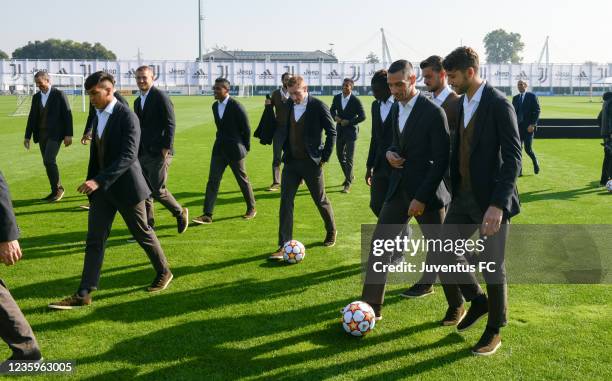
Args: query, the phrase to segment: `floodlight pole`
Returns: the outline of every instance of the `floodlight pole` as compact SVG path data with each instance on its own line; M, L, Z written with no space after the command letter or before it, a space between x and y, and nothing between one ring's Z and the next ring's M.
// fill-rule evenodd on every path
M201 63L203 59L204 43L203 37L204 27L204 21L205 17L202 13L203 11L203 7L202 0L198 0L198 37L199 51L198 58L199 56L199 60Z

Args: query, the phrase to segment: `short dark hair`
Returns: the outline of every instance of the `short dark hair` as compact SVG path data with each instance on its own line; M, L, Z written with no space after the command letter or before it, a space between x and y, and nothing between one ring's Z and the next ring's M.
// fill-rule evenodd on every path
M603 99L603 101L607 101L611 99L612 99L612 92L608 91L609 92L605 92L602 97Z
M86 78L84 85L87 91L98 85L100 83L104 81L110 81L114 86L115 82L114 77L110 74L106 72L102 71L98 71L93 73Z
M420 69L430 68L435 72L439 72L443 71L442 61L442 57L441 57L437 55L432 55L420 63Z
M479 57L477 53L473 48L464 46L463 47L459 47L454 50L448 55L444 59L442 63L443 66L446 71L452 71L459 70L464 71L471 67L477 72L479 68Z
M382 84L387 85L387 71L386 69L382 69L375 72L371 80L371 85L378 84Z
M143 65L141 66L139 66L136 70L136 72L143 71L149 71L153 75L155 74L153 68L151 66Z
M282 74L281 77L281 81L285 79L286 78L284 77L291 76L291 73L287 72L286 72Z
M348 82L349 84L350 82L351 86L354 86L354 80L351 78L347 78L349 77L343 79L343 84Z
M43 79L49 80L49 76L47 71L39 70L41 71L37 71L34 76L34 79L42 78Z
M408 61L403 59L396 61L392 63L388 69L388 73L391 74L396 73L401 71L405 77L409 76L413 74L413 68L412 64Z
M221 77L220 77L216 79L215 80L215 84L220 84L225 87L225 88L229 90L230 88L230 81L225 78Z

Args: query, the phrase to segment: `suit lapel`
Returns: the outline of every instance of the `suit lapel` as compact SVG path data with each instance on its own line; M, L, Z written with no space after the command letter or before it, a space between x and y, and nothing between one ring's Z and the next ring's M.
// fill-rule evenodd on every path
M484 87L480 102L477 107L476 112L474 123L474 132L472 144L470 154L473 152L478 143L484 127L485 118L489 108L492 94L492 89L488 83ZM474 115L471 117L474 118Z
M408 118L401 134L401 145L403 149L408 141L411 134L414 130L414 126L419 120L423 110L422 105L423 100L420 92L412 109Z

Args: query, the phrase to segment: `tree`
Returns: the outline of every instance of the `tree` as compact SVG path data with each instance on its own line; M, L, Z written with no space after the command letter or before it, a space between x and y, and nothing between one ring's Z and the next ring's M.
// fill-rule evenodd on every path
M518 33L509 33L502 29L497 29L488 33L483 40L486 49L487 59L487 63L519 63L523 60L519 55L524 48L524 44L521 40L521 35Z
M115 54L98 42L92 44L88 42L78 42L70 40L49 39L45 41L29 41L28 44L15 50L12 55L14 59L90 59L113 60L117 58Z
M381 62L380 61L376 54L374 52L370 52L366 57L366 63L376 64Z
M9 57L4 51L0 50L0 59L9 59Z

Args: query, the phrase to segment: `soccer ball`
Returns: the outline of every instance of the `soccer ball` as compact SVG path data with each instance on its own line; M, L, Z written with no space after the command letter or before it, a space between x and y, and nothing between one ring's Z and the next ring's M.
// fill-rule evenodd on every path
M342 325L345 331L353 336L359 337L364 336L373 330L375 326L375 312L369 304L361 301L354 301L346 306L342 311Z
M612 192L612 179L608 181L605 186L608 191L608 192Z
M291 240L286 242L283 246L283 257L285 262L291 264L295 264L301 262L304 258L306 254L304 245L300 242L295 240Z

